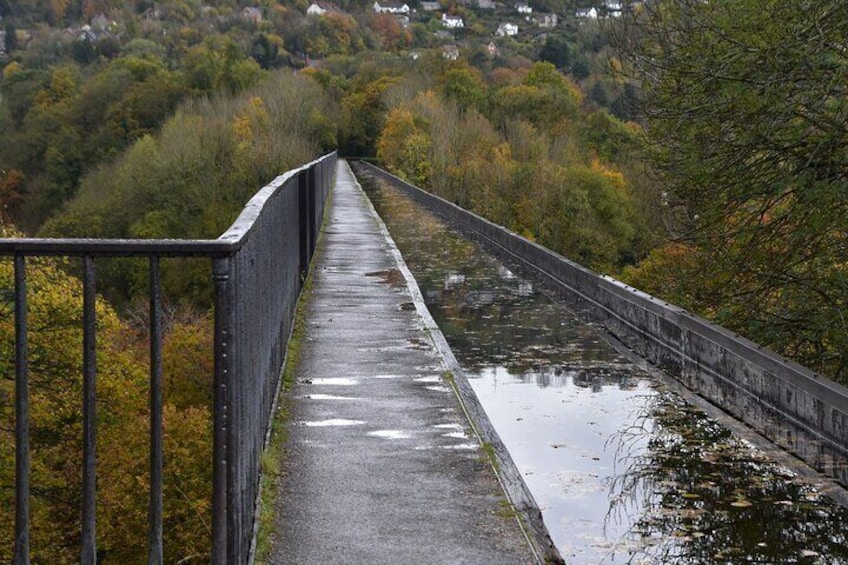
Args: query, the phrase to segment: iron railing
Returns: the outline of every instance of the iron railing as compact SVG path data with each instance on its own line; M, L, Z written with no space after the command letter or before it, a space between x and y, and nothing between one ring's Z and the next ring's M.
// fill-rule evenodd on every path
M14 256L15 290L15 436L16 440L15 529L14 564L30 563L30 471L29 386L27 307L27 258L48 256L81 257L83 264L83 393L82 397L83 433L82 514L80 560L84 565L97 563L96 506L96 271L96 259L118 257L145 257L149 259L150 313L150 484L148 518L148 564L163 563L163 534L162 331L160 259L174 257L205 257L211 259L211 274L214 286L214 352L212 534L211 561L216 564L246 563L251 557L259 483L259 459L268 432L287 342L291 333L296 302L309 267L338 157L335 152L280 176L253 196L232 226L216 240L152 240L0 239L0 256Z

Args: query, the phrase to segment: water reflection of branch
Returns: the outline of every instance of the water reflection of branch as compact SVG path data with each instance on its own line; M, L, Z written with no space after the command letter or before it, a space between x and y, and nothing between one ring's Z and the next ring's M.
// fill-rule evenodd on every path
M674 394L663 392L647 400L633 419L634 424L609 439L607 445L615 444L615 474L610 483L610 504L605 523L623 516L632 519L633 527L623 536L629 540L629 562L708 564L720 562L791 563L848 563L844 524L848 517L847 509L820 499L811 486L793 479L792 475L731 435L729 431Z
M607 450L614 444L613 474L608 480L610 495L610 505L604 520L604 529L606 532L612 520L619 524L632 521L633 516L641 514L642 510L651 503L655 474L650 472L650 456L645 451L647 440L654 431L653 409L657 401L656 393L635 397L644 401L635 403L634 414L624 420L632 423L625 428L611 435L605 442L603 449Z

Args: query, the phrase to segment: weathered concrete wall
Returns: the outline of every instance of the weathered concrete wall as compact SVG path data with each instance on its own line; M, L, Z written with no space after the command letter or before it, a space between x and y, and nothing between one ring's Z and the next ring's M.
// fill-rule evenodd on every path
M558 292L582 316L601 325L640 356L662 369L699 394L848 488L848 389L783 358L725 329L609 277L599 275L567 259L478 216L417 188L370 164L360 163L364 169L391 182L420 203L513 264L517 264Z

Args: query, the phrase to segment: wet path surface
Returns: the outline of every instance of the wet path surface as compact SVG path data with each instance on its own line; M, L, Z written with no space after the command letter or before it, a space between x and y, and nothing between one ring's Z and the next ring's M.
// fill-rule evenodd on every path
M532 553L515 519L505 511L503 494L491 467L471 433L453 391L442 379L443 359L430 338L391 245L344 161L340 161L330 211L314 265L313 286L307 304L307 322L300 348L285 452L277 502L273 547L268 563L371 565L454 563L511 565L532 562Z
M552 300L468 240L455 233L394 188L363 175L362 182L416 278L427 303L483 405L543 511L550 534L568 563L848 563L848 512L799 477L685 401L654 376L639 369L617 353L595 329L577 320L564 306Z

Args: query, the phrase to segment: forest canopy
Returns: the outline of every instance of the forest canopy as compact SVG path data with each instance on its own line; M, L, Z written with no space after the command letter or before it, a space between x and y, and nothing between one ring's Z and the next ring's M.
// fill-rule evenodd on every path
M707 2L664 1L634 16L619 33L627 68L644 88L647 145L654 168L661 176L673 237L626 277L635 285L716 319L719 323L808 366L843 381L848 379L848 323L845 318L848 295L848 97L847 12L842 1L834 0L787 3L734 0Z

